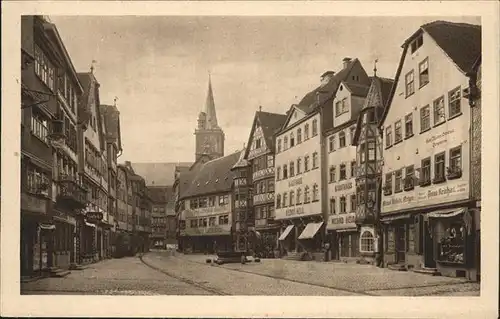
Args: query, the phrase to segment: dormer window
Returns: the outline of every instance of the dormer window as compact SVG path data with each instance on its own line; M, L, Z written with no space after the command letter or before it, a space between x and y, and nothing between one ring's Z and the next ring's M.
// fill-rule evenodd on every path
M261 140L259 137L257 140L256 138L255 145L255 149L259 149L261 146Z
M411 43L411 52L412 54L418 50L423 44L423 37L424 36L420 35Z

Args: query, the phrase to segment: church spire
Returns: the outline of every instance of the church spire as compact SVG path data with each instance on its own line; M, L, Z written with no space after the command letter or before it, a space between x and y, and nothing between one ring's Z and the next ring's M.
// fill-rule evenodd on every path
M207 129L213 129L218 127L217 119L214 100L211 81L211 76L209 71L209 77L208 90L207 97L205 105L205 109L204 111L206 115L206 124Z

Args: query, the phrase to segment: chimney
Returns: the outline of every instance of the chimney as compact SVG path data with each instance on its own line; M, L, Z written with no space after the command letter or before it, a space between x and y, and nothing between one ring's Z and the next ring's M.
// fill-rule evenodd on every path
M346 57L342 60L343 62L343 68L345 69L348 65L352 59L348 57Z
M324 85L328 84L331 79L335 74L335 72L333 71L327 71L323 73L320 78L321 86L326 86Z

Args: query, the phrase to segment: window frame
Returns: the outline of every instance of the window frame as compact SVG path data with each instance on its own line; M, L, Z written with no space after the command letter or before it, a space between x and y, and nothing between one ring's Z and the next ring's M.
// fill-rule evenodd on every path
M435 184L446 181L445 180L446 170L446 151L445 153L444 151L434 155L434 176L433 183Z
M413 136L414 135L413 130L413 113L410 113L405 115L405 128L404 126L405 134L405 139L407 139Z
M394 124L394 144L396 144L402 142L403 138L402 120L397 120Z
M430 105L428 104L420 108L420 133L426 132L426 131L430 130L432 126L431 117L431 112ZM425 122L428 125L424 125Z
M462 106L461 101L462 97L461 90L461 86L459 86L454 89L448 92L448 119L451 119L456 117L462 114ZM454 108L456 104L458 105L458 110ZM459 103L454 104L452 104L456 102L458 102Z
M415 86L414 71L412 68L412 70L406 73L405 76L405 97L407 98L415 93Z
M339 132L339 149L345 147L346 147L346 135L344 131L343 130ZM343 140L343 144L342 142Z
M434 100L433 103L433 126L437 126L446 122L446 116L444 96L440 96L440 97ZM439 114L438 110L442 110L442 117L439 116ZM439 101L443 101L440 105Z
M419 88L421 88L428 84L430 82L429 65L429 58L427 57L421 61L418 66L419 74ZM424 72L426 72L426 75L427 77L425 82L422 81ZM424 69L421 67L425 65L427 67Z
M385 129L385 147L388 148L392 146L393 145L392 138L392 125L387 125Z
M394 175L395 176L394 179L395 180L394 185L394 193L399 193L403 191L403 174L402 169L397 169L399 170L395 170Z

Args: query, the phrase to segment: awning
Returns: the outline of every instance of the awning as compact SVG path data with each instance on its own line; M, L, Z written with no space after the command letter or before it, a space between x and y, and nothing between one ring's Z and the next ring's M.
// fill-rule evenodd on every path
M427 216L430 218L447 218L456 216L461 214L464 213L467 208L455 208L453 209L449 209L436 211L428 213Z
M298 238L299 239L310 239L314 237L319 230L323 224L323 222L318 222L320 223L311 223L307 224L304 230L300 235Z
M53 224L46 224L40 223L39 225L40 229L49 230L53 230L57 227Z
M290 233L294 226L295 225L288 225L284 231L280 236L280 237L277 239L281 241L286 239L286 238Z
M407 219L411 217L411 214L409 213L405 214L398 214L387 216L382 216L380 219L381 222L386 223L397 220L406 219Z
M87 226L95 228L97 226L94 224L88 223L86 220L85 223Z

